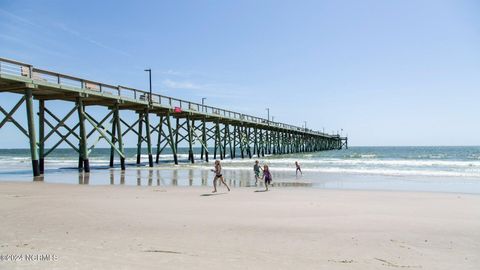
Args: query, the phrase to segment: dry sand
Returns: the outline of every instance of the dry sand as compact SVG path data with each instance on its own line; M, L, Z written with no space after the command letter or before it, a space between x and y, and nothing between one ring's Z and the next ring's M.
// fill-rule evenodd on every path
M0 269L298 269L476 269L480 269L480 196L460 194L319 190L306 188L274 188L269 192L255 192L256 188L237 188L226 194L221 186L219 195L210 196L210 187L161 187L95 186L37 183L15 183L1 182L0 187L0 254L55 254L59 259L55 261L0 261Z

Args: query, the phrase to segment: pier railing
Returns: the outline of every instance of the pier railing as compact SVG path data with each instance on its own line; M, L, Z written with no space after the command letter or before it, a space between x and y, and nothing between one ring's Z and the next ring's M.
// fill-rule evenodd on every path
M24 77L45 83L61 86L66 86L99 93L111 95L115 97L131 99L141 103L149 104L153 107L169 108L175 110L190 112L207 115L228 118L238 121L247 122L296 131L314 135L332 138L339 138L339 134L333 135L296 126L272 121L266 119L232 111L166 96L154 94L150 97L150 93L146 91L124 86L117 85L117 86L80 78L72 76L33 67L32 65L9 59L0 58L0 73L15 76Z

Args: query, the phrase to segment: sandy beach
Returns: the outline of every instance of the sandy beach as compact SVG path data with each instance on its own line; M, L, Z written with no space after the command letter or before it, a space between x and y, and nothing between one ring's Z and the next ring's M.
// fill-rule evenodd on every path
M480 270L480 127L478 123L480 92L480 0L452 1L116 1L62 1L0 0L0 270L200 270Z
M259 188L235 188L229 193L221 186L218 195L211 195L211 187L168 187L92 186L44 183L40 182L24 183L0 182L0 255L54 254L57 259L44 261L6 260L0 262L0 269L394 269L398 268L431 269L480 269L480 196L464 194L401 192L326 190L306 188L274 188L269 192L256 192Z

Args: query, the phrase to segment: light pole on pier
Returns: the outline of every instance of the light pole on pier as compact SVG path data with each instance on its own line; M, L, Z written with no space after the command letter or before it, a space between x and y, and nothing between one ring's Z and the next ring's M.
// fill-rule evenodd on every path
M304 123L305 133L307 130L307 121L304 121Z
M204 102L207 98L206 97L202 97L202 111L205 111L204 104Z
M149 103L149 107L145 112L145 116L141 113L139 113L139 120L140 122L143 116L143 118L145 122L147 137L147 147L148 151L149 167L153 167L153 162L152 151L150 134L149 113L150 108L151 110L152 102L152 83L151 68L150 68L143 70L149 73L149 97L148 101ZM142 133L141 128L141 121L139 127L140 125L139 136L139 141L137 147L137 164L141 163L140 162L141 150L141 143L142 143L140 139Z
M270 119L270 109L268 108L266 108L267 112L267 122L269 125Z
M150 69L145 69L144 71L149 73L149 102L151 106L152 100L152 82L151 69L149 68Z

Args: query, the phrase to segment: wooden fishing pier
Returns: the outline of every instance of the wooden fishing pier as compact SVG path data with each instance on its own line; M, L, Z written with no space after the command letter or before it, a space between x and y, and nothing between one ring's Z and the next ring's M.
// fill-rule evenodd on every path
M29 139L32 163L33 175L38 176L44 173L44 159L64 142L79 154L78 168L86 172L90 171L89 154L100 140L105 140L111 147L110 164L113 168L115 152L119 157L121 169L125 170L124 136L129 133L134 133L137 139L137 164L141 164L142 145L146 142L149 167L159 162L159 156L166 149L170 149L173 156L174 164L178 164L178 145L183 142L189 145L188 161L195 163L194 151L200 151L200 159L208 162L211 149L213 146L213 158L260 157L270 153L274 155L340 149L348 147L348 139L337 134L328 134L241 113L156 94L124 86L116 86L36 68L29 64L7 59L0 58L0 93L15 93L20 95L19 101L8 111L0 106L0 110L4 117L0 124L0 129L7 123L12 123ZM47 108L47 102L52 100L68 102L73 106L68 113L62 116L57 116L55 108ZM27 128L14 118L14 114L24 103L26 107ZM109 109L105 116L91 113L86 110L95 106L101 106ZM120 115L128 112L137 114L135 122L129 123ZM74 125L65 123L70 119L76 121ZM34 100L38 101L38 112L34 107ZM46 146L47 142L51 145L47 150ZM153 147L156 143L155 154Z

